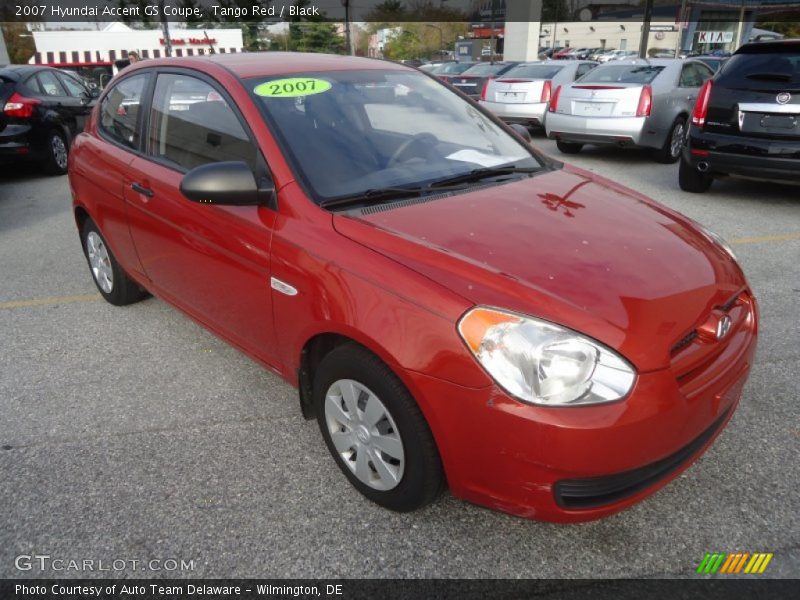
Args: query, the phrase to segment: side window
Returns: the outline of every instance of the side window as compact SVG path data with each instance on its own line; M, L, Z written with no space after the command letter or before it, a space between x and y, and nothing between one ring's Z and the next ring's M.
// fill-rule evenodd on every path
M71 76L60 73L57 76L66 90L69 96L79 98L83 95L87 94L88 90L78 81Z
M150 118L147 145L147 153L187 170L208 163L224 161L244 161L255 170L257 151L233 110L214 88L202 80L189 76L173 74L162 74L157 77Z
M709 66L704 64L697 65L701 79L701 85L706 81L711 78L715 75L715 70Z
M140 74L125 79L114 85L103 99L100 110L100 130L113 140L135 149L138 145L137 121L143 92L148 75Z
M36 75L43 94L49 96L55 96L62 97L67 95L63 87L59 82L53 71L42 71Z
M584 63L579 65L576 71L575 79L578 79L593 69L596 65L589 63Z
M690 63L683 66L679 82L679 87L700 87L708 77L705 69L701 69L696 63Z

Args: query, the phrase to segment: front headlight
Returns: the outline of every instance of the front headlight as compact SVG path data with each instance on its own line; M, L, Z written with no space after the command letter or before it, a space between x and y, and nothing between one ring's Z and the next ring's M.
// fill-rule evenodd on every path
M460 335L480 363L499 385L516 398L529 403L553 406L566 406L602 403L621 399L631 390L635 377L635 370L626 361L613 352L590 339L570 330L545 321L493 308L475 307L462 317L458 325Z

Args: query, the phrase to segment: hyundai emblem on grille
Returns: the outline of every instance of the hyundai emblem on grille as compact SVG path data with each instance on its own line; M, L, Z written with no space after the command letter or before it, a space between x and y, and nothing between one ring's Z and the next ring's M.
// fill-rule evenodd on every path
M724 315L720 320L717 325L716 332L716 336L717 340L721 340L727 335L730 330L732 323L730 316Z

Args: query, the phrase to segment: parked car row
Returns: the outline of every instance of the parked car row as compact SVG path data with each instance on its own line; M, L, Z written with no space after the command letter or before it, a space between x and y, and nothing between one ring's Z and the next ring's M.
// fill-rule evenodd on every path
M39 161L48 174L66 174L69 148L76 135L82 130L99 94L98 87L90 87L82 77L70 72L49 67L22 65L10 65L0 69L0 128L0 162L22 161Z
M654 148L656 160L668 163L678 161L690 114L700 88L715 73L709 66L698 60L657 59L649 60L636 59L599 65L593 62L577 61L527 63L516 66L501 77L488 82L480 100L481 104L508 122L544 127L548 137L556 140L559 150L565 153L577 153L587 143Z
M601 64L576 61L523 63L487 83L479 103L507 122L542 127L561 152L575 154L587 144L648 148L658 162L671 163L681 160L679 182L683 190L697 193L707 191L716 177L734 175L782 181L800 181L800 40L751 43L742 47L730 58L719 56L700 56L689 59L648 59L618 60Z

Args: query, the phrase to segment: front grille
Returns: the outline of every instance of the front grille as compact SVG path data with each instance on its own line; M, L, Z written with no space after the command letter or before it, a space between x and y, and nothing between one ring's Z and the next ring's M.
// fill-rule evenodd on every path
M670 351L671 355L678 353L682 349L690 344L693 340L699 336L696 330L693 330L673 345Z
M721 305L717 306L715 311L726 314L732 319L732 327L726 336L720 340L716 339L712 321L701 325L675 343L671 349L671 360L670 367L682 394L688 398L694 397L723 376L748 348L754 334L753 327L754 308L751 297L745 292L734 296Z
M588 509L601 507L618 502L632 496L663 479L678 469L712 438L724 423L730 411L729 408L706 430L691 442L673 454L652 464L629 471L601 477L561 480L554 485L554 493L557 504L563 508L574 509Z

